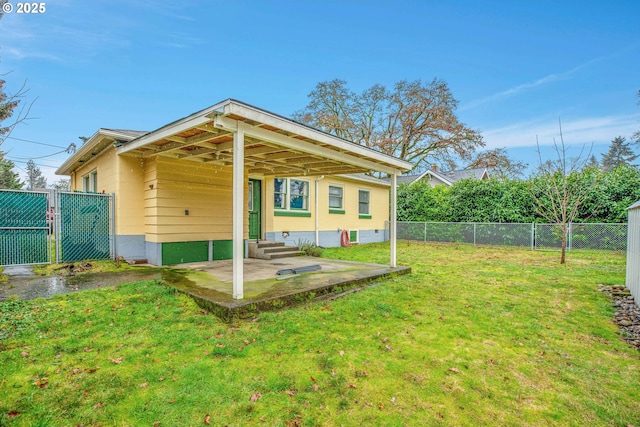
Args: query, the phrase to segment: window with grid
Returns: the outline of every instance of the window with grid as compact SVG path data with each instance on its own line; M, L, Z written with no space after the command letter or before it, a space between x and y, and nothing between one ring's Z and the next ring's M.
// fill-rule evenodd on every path
M274 207L277 209L287 209L286 203L287 197L287 186L286 179L276 178L274 181Z
M358 199L359 205L358 211L360 216L366 216L370 215L370 192L367 190L359 190L359 195Z
M292 210L308 210L309 184L307 181L297 180L291 179L289 187L290 192L289 207Z
M330 185L329 188L329 210L344 210L343 195L343 187Z

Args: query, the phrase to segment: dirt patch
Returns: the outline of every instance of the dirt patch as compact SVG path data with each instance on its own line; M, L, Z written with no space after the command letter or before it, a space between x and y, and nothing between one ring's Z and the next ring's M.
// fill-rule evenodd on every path
M640 350L640 308L636 303L628 288L619 285L613 286L598 285L598 291L606 293L610 295L616 310L614 314L614 319L621 331L622 338L637 349Z

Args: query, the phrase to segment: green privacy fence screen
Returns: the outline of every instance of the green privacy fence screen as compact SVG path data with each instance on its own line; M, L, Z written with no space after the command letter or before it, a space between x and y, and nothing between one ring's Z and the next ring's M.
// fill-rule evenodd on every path
M47 263L51 262L49 246L49 228L47 220L48 202L48 192L30 192L6 190L0 190L0 265L11 265Z
M112 227L113 195L85 193L67 193L59 192L58 196L57 239L57 262L69 262L90 259L108 259L112 257L113 251L113 231Z

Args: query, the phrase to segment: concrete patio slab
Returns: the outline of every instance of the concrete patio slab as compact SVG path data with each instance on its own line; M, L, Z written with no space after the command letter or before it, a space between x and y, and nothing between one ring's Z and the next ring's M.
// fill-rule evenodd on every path
M166 281L181 291L191 296L202 307L227 321L251 317L262 311L270 311L312 300L317 297L365 285L377 279L410 272L410 267L399 267L393 268L383 265L309 257L295 257L275 260L244 259L244 299L236 300L232 297L232 260L193 263L176 265L177 272L176 279ZM320 270L297 274L277 275L278 270L293 269L318 265Z

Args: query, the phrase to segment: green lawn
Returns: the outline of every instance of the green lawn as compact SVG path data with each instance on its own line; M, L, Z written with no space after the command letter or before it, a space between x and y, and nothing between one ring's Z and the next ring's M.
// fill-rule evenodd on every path
M312 304L281 312L261 314L257 319L230 326L205 313L188 298L157 282L146 282L28 302L8 301L0 304L0 425L49 426L201 425L348 426L511 425L640 426L640 353L623 343L612 321L613 308L606 295L597 292L597 284L623 284L625 255L602 252L570 253L567 266L558 265L559 253L497 248L410 245L398 243L399 264L413 266L413 272L335 301ZM388 263L388 246L378 244L325 250L325 257Z

